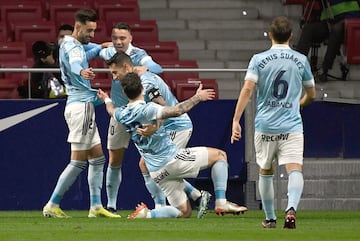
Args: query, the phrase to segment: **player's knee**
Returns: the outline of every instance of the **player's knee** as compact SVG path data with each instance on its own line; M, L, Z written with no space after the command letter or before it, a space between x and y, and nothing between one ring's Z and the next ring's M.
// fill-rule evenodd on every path
M225 151L218 149L217 150L217 158L215 159L227 162L227 155Z

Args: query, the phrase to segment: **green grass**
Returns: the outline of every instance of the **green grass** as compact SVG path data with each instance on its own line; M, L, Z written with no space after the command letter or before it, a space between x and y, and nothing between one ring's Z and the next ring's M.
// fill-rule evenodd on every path
M230 215L224 216L217 216L212 212L208 212L204 219L197 219L195 215L189 219L147 219L129 220L125 217L132 211L121 211L122 219L93 218L87 218L87 211L67 211L66 213L73 217L68 219L59 219L43 218L41 211L0 211L0 241L62 241L66 240L77 241L110 241L114 240L121 241L125 240L138 241L166 241L189 240L193 241L202 240L206 241L217 240L264 240L268 241L291 240L313 241L326 240L342 240L347 241L360 240L360 211L299 211L297 217L297 230L286 230L282 229L283 221L283 213L278 211L278 227L274 229L264 229L259 225L263 218L263 211L250 211L245 214L237 216Z

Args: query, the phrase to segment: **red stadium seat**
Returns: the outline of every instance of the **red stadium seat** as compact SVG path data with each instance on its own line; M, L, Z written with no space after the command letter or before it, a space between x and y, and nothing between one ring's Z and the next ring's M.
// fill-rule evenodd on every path
M100 19L104 20L107 24L108 28L111 29L113 24L113 23L122 22L127 22L136 21L140 20L140 16L138 4L136 3L129 2L125 1L119 1L116 3L111 4L103 3L99 4L97 8L98 14Z
M175 84L176 80L182 80L195 79L199 77L199 76L198 72L193 71L195 72L162 72L161 76L168 84L173 92L175 92ZM167 61L159 62L159 63L164 69L168 68L172 69L179 68L184 68L188 69L193 68L195 69L198 68L197 62L194 60L165 60Z
M167 41L169 42L164 42L144 43L140 43L139 42L138 47L142 48L147 51L149 55L151 55L153 59L157 62L163 62L169 60L179 60L179 52L177 44L175 41Z
M0 41L3 42L8 41L12 41L11 31L10 30L9 25L4 21L2 22L0 22Z
M96 9L98 9L99 5L104 4L115 4L120 3L124 5L130 5L139 7L138 5L138 1L136 0L95 0L94 3L95 10Z
M45 2L45 6L47 10L50 10L50 6L56 4L63 4L67 5L70 4L83 5L92 9L94 8L93 0L41 0Z
M215 93L215 99L219 99L219 93L217 81L214 79L190 79L186 81L177 81L176 85L175 94L178 100L182 100L187 99L194 95L200 83L202 83L204 89L214 89Z
M26 46L24 42L0 42L0 64L10 60L18 60L18 61L27 59L26 58L27 54Z
M6 79L0 79L0 99L16 99L20 98L17 89L18 85L10 83L9 82L8 84Z
M44 20L46 19L45 12L42 3L39 1L18 1L14 0L16 1L6 1L5 5L5 1L2 1L0 5L1 11L0 15L2 21L6 21L10 23L14 21L25 20L25 21Z
M89 66L93 68L99 68L103 69L104 68L108 69L108 66L107 66L105 61L101 58L96 57L89 62ZM102 79L106 79L106 78L110 79L111 78L110 73L110 71L106 73L104 72L98 72L94 74L96 74L96 78Z
M26 21L28 22L16 22L14 25L14 40L20 42L25 42L27 50L27 57L32 58L32 47L33 43L39 40L50 42L56 41L57 37L57 31L54 22L44 21L30 21L32 22Z
M346 50L347 62L349 64L360 64L360 46L358 42L360 38L360 19L345 19L345 36L344 45Z
M6 72L5 71L4 76L7 80L12 82L12 83L17 85L24 84L29 78L29 73L27 72ZM4 68L30 68L33 66L34 62L33 60L29 59L25 60L19 60L7 61L1 64L1 67Z
M97 21L97 27L95 31L95 34L93 39L91 39L91 42L97 43L101 43L109 41L111 41L111 37L109 33L108 32L106 24L104 21Z
M158 29L157 24L155 20L141 20L137 21L133 21L127 22L130 26L132 35L133 37L133 42L136 44L144 43L149 42L157 42L159 41L158 36Z
M50 14L49 19L55 22L56 26L56 30L57 29L63 24L68 24L73 25L75 21L75 14L79 9L86 8L91 8L92 5L89 3L63 3L59 2L61 3L54 3L49 6L49 12Z

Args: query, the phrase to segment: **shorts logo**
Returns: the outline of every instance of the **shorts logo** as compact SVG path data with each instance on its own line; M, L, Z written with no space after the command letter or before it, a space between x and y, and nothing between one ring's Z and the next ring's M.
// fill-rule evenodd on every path
M153 180L156 182L154 183L158 183L166 177L170 175L166 169L164 169L160 174L153 178Z
M272 135L268 135L262 134L261 137L262 141L265 142L276 141L287 140L289 136L289 133L285 133L287 134Z

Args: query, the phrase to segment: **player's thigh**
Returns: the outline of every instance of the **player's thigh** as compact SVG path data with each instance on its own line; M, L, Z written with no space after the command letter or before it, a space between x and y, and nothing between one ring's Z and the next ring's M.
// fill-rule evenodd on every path
M303 160L304 140L303 133L299 132L296 133L290 133L286 139L284 140L279 140L279 142L278 161L279 165L292 164L297 164L301 165L303 164Z
M168 131L168 133L173 143L174 142L177 146L179 148L185 148L187 145L191 137L192 133L192 128L181 131Z
M273 137L277 135L268 134L257 132L255 132L254 139L255 150L256 156L256 162L261 169L268 170L272 169L272 165L275 159L275 157L277 150L277 142Z
M176 207L182 207L188 200L186 193L184 191L185 186L184 181L182 178L172 179L168 178L160 181L158 184L163 191L165 196L166 196L168 201L171 206ZM185 210L181 210L182 212Z
M128 148L130 137L129 133L126 131L125 126L120 123L117 121L112 117L111 116L109 124L108 133L107 147L109 150L126 149Z
M66 106L65 109L64 116L69 129L68 142L71 143L72 150L78 151L81 150L89 150L93 147L101 143L100 138L95 120L95 112L94 107L92 103L74 103Z

